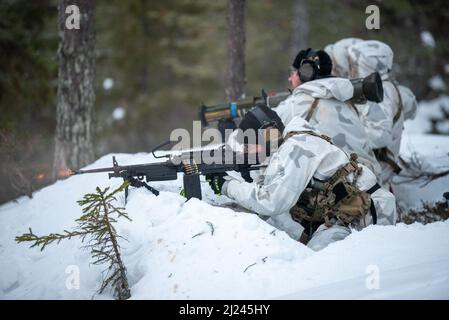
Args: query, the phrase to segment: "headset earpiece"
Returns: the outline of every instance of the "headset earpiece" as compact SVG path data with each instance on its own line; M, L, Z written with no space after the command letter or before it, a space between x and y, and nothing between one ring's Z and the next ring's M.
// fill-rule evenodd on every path
M304 60L298 70L298 73L301 81L304 83L315 79L318 73L318 69L317 64L315 61L311 60Z
M306 82L314 80L318 77L319 65L319 64L316 59L318 59L317 52L314 50L308 49L306 58L302 61L300 66L298 70L298 72L300 79L303 83Z

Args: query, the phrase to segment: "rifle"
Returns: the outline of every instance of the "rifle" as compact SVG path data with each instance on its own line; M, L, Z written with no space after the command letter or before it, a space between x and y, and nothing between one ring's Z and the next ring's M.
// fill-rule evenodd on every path
M273 109L292 94L288 91L275 93L268 95L263 89L261 96L252 96L240 99L236 101L209 106L202 104L199 109L199 117L203 126L208 126L210 122L219 121L228 122L234 119L243 117L248 111L258 103L263 103ZM354 79L350 80L354 88L354 93L352 98L348 100L348 102L358 104L363 104L368 101L381 102L383 99L383 89L381 77L378 72L376 72L364 78Z
M123 166L119 165L114 155L113 158L113 167L71 171L71 175L107 172L110 180L110 178L121 178L125 181L128 181L130 186L137 187L144 187L155 195L159 195L159 191L149 185L147 182L156 181L178 180L178 173L183 173L183 185L186 199L194 197L201 200L202 196L199 176L204 175L224 173L228 171L239 171L245 180L250 182L249 170L259 170L262 166L257 163L249 164L248 157L243 154L238 154L223 147L216 149L185 152L178 155L170 155L156 156L154 152L156 149L169 143L165 143L153 149L152 153L155 158L169 158L164 162L158 162ZM217 163L217 155L226 160ZM125 190L125 202L128 195L128 186Z

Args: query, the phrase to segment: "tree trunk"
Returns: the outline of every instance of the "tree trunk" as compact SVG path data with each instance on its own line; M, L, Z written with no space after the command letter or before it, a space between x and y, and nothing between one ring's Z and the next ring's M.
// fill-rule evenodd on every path
M88 0L59 0L58 8L59 42L58 54L59 64L56 121L57 119L53 177L57 178L61 170L66 168L77 169L91 163L94 159L94 115L95 93L94 89L95 69L95 36L94 1ZM68 29L66 25L66 19L71 15L65 11L69 5L75 5L79 8L80 16L79 29Z
M235 100L241 97L244 92L244 86L246 81L245 76L245 41L246 43L245 34L245 0L228 0L228 14L227 18L228 32L227 46L228 52L228 62L226 76L226 87L225 92L227 101Z
M308 44L309 24L309 19L308 4L308 0L295 0L293 9L294 15L292 23L293 23L292 46L292 57L295 57L299 51L303 49L307 49Z
M143 42L141 46L141 54L143 55L140 61L139 69L136 73L137 81L137 86L140 94L149 94L150 82L150 74L148 64L145 58L148 52L148 46L151 46L151 27L150 22L146 13L150 10L151 2L142 1L141 4L142 8L141 9L142 11L139 16L140 25L142 29L143 37Z

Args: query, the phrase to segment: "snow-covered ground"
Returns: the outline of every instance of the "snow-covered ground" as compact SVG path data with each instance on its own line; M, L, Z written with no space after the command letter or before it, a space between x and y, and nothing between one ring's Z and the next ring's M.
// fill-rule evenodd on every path
M433 118L440 119L444 118L442 112L443 108L449 113L449 96L442 96L436 99L419 103L417 114L414 120L406 121L401 146L401 156L408 161L413 157L420 161L423 170L430 172L441 172L449 169L449 135L440 135L428 134L431 130L431 122L428 120ZM406 209L422 207L422 201L434 202L443 200L443 193L449 191L449 175L434 181L423 188L425 181L421 180L410 183L398 183L394 185L394 189L399 205ZM449 120L444 121L440 121L437 126L440 131L449 133ZM397 182L403 179L396 179Z
M127 267L133 299L307 299L311 298L402 299L448 299L449 293L449 221L423 225L371 226L318 252L314 252L263 221L254 215L214 206L230 200L212 193L206 182L202 181L204 202L194 199L187 201L178 194L183 184L180 176L177 181L159 182L150 184L163 192L157 197L143 189L131 189L126 208L132 221L120 220L117 224L117 232L128 240L121 242L124 263ZM25 244L15 244L14 238L32 228L37 235L72 229L82 211L76 202L86 193L94 191L96 186L116 188L122 183L119 179L108 180L105 173L71 177L36 192L33 199L23 197L0 207L0 299L88 299L93 296L98 299L113 298L109 293L95 294L100 285L102 266L91 265L89 252L80 249L82 243L77 238L49 246L42 252ZM407 125L402 151L405 157L410 150L417 151L432 167L448 163L449 137L426 135L420 128L421 114L427 112L421 103L417 119ZM443 192L449 190L449 180L445 178L435 181L422 190L419 184L394 186L399 200L409 207L419 205L421 200L441 200ZM150 154L142 153L134 155L116 154L121 165L156 161ZM111 166L111 154L101 158L87 168ZM71 281L79 274L79 288ZM117 200L124 205L124 194Z

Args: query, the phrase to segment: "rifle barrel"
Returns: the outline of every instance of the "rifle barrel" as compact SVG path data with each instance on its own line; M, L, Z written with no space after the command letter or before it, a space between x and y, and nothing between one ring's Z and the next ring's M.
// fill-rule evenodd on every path
M113 171L117 169L120 171L124 169L121 167L116 168L112 167L107 167L109 168L102 168L83 170L76 170L71 172L73 172L72 175L84 174L91 173L98 173L109 172Z

